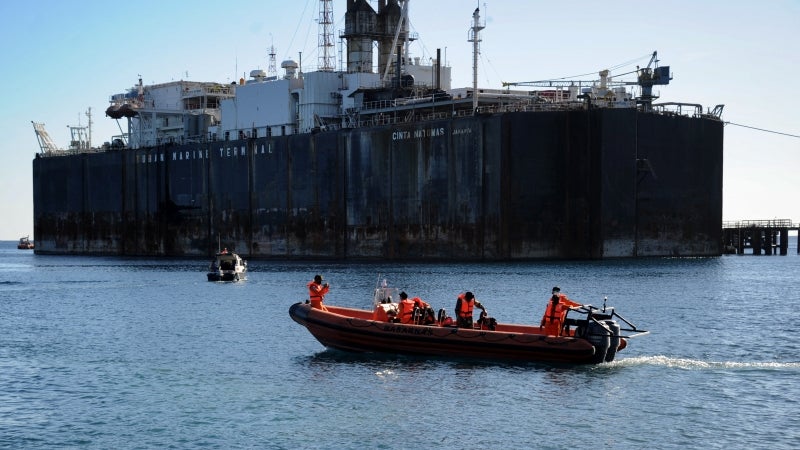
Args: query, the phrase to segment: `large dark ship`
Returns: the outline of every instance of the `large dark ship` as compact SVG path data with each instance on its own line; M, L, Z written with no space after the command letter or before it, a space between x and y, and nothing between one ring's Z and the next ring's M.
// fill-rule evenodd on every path
M124 123L128 131L97 149L76 143L70 150L58 150L47 143L44 127L34 122L41 148L33 162L35 253L43 254L177 256L214 255L219 243L250 258L515 260L520 259L593 259L648 256L708 256L721 254L723 135L720 105L711 111L692 103L655 103L652 86L670 83L668 66L659 66L655 52L647 65L635 71L635 80L622 82L601 71L597 80L512 83L498 90L477 87L451 88L450 71L438 57L428 64L406 54L407 43L417 37L408 31L408 1L380 0L377 12L364 0L348 0L345 18L346 69L334 71L323 45L318 71L303 73L295 60L283 61L279 76L272 57L269 72L257 70L235 84L181 81L145 86L141 81L132 89L112 97L106 114ZM469 33L476 65L482 24L476 8Z

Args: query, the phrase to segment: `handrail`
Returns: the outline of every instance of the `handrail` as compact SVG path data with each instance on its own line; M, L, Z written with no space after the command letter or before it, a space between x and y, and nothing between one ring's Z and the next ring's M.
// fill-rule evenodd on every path
M766 220L752 220L730 221L725 221L722 223L723 229L728 228L749 228L753 227L768 228L796 228L800 227L800 223L793 223L791 219L768 219Z

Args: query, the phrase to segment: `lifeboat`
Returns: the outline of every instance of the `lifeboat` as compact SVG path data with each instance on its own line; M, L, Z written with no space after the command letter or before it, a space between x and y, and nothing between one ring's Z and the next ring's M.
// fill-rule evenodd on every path
M137 108L133 105L129 103L123 103L119 108L119 113L124 117L130 118L136 116L138 113Z
M118 105L110 105L106 110L105 112L107 116L113 119L119 119L123 117L123 115L120 110L120 106Z
M636 327L617 313L613 307L604 306L600 308L589 305L582 305L568 309L556 334L545 332L549 328L536 325L500 323L484 314L472 328L460 328L454 325L444 311L440 309L438 320L434 324L410 323L401 323L391 311L398 307L385 292L386 287L376 289L373 311L325 304L325 309L312 308L309 303L296 303L289 308L289 315L294 321L303 326L325 347L349 352L368 353L385 353L468 359L579 364L595 364L613 361L617 353L625 348L630 338L650 333Z
M106 110L106 115L114 119L119 119L123 117L131 118L137 115L138 111L136 106L129 103L124 103L120 105L113 105L109 106Z

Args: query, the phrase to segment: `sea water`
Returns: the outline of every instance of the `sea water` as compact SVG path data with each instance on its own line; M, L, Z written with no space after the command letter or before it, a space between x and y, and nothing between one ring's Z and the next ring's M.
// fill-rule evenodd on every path
M247 281L236 283L208 283L205 275L207 260L44 256L16 249L15 242L3 242L0 251L0 448L263 448L267 449L456 448L797 448L800 444L800 327L797 317L800 262L793 237L789 256L736 256L571 262L462 263L355 263L250 261ZM500 322L539 323L553 285L576 301L601 306L605 300L638 327L652 333L631 340L614 362L593 366L499 363L452 359L348 354L326 349L288 316L288 306L307 297L306 284L318 272L332 285L327 303L368 308L374 287L383 280L452 313L457 294L470 289Z

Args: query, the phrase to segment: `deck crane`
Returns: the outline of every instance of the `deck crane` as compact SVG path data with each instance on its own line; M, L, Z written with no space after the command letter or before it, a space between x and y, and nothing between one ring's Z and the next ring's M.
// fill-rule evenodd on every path
M40 147L40 153L46 155L47 155L63 151L54 143L54 142L45 128L45 124L31 121Z
M621 75L625 75L636 72L637 76L637 81L612 81L608 79L609 70L603 70L599 72L600 80L568 80L564 79L556 80L546 80L519 82L503 82L503 87L514 86L551 87L576 87L597 86L599 82L600 88L606 88L614 86L624 86L637 85L642 88L641 96L636 99L637 104L642 105L645 110L649 110L653 101L659 97L652 95L652 89L654 85L667 85L672 78L670 74L670 66L658 66L657 51L654 51L646 67L642 68L637 67L636 71L623 74Z

